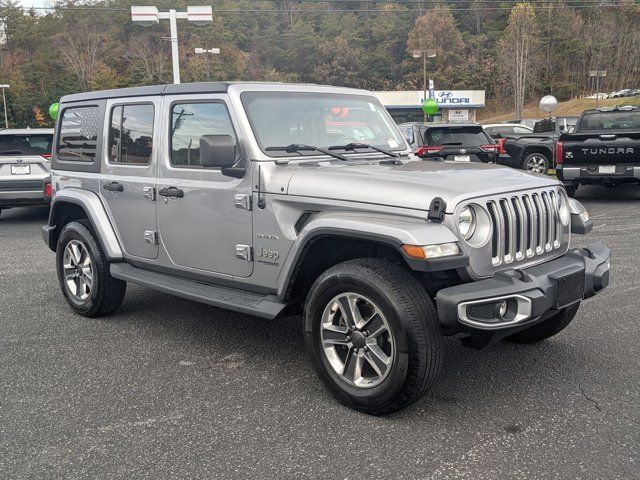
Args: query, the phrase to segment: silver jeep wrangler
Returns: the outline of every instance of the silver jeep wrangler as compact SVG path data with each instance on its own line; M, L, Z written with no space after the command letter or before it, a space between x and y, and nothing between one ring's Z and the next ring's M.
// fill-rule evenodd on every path
M572 321L581 302L609 285L610 250L599 243L583 249L569 249L571 233L586 234L593 226L583 206L567 196L559 181L495 165L415 158L387 112L370 92L323 86L247 83L204 83L145 87L70 95L61 100L53 151L52 180L55 191L48 225L43 228L43 239L55 253L61 290L72 309L88 318L115 311L123 301L127 281L200 302L270 319L302 312L305 343L317 375L343 404L375 415L396 411L418 400L433 384L442 363L443 335L457 335L477 349L504 338L517 342L536 342L557 334Z

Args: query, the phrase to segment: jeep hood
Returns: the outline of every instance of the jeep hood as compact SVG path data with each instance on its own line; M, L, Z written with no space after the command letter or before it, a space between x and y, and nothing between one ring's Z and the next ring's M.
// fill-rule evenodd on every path
M452 213L456 205L463 200L497 194L558 185L558 181L545 176L532 175L526 172L492 164L427 161L411 161L401 165L382 165L377 162L369 162L361 164L341 164L332 163L314 168L301 168L290 178L287 193L292 195L340 200L392 206L414 209L427 210L433 198L440 197L447 203L446 213Z

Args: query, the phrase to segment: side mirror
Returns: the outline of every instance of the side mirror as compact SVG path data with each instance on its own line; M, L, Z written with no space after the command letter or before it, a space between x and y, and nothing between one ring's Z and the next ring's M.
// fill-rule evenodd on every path
M208 168L217 168L232 167L235 163L235 145L231 135L202 135L199 140L200 159L203 167Z

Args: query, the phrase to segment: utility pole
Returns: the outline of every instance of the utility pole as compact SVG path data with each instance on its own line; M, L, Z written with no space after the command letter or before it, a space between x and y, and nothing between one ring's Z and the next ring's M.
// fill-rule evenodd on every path
M203 26L212 22L212 6L188 6L186 12L173 9L166 11L158 11L158 8L154 6L131 6L131 13L132 21L139 23L144 26L150 26L159 22L160 19L168 19L170 24L170 39L172 50L173 79L175 85L180 83L179 57L178 46L177 19L185 19L199 26Z
M5 89L11 88L10 87L10 85L6 84L2 84L0 87L2 90L3 106L4 112L5 128L9 129L8 128L7 105L6 102Z
M589 73L589 77L595 77L596 79L596 95L595 93L596 101L596 108L598 108L599 99L600 91L600 78L605 77L606 77L606 70L590 70Z
M194 50L195 54L220 54L220 48L214 48L208 49L197 47ZM206 77L207 81L211 81L210 75L211 65L209 59L211 57L207 57L207 61L206 62L207 68Z

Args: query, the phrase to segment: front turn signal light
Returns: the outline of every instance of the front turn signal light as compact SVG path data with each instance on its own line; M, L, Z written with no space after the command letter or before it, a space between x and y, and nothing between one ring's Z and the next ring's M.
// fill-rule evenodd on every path
M406 244L402 245L403 252L410 258L423 260L455 255L459 255L460 251L456 242L431 245L426 245L422 246Z

